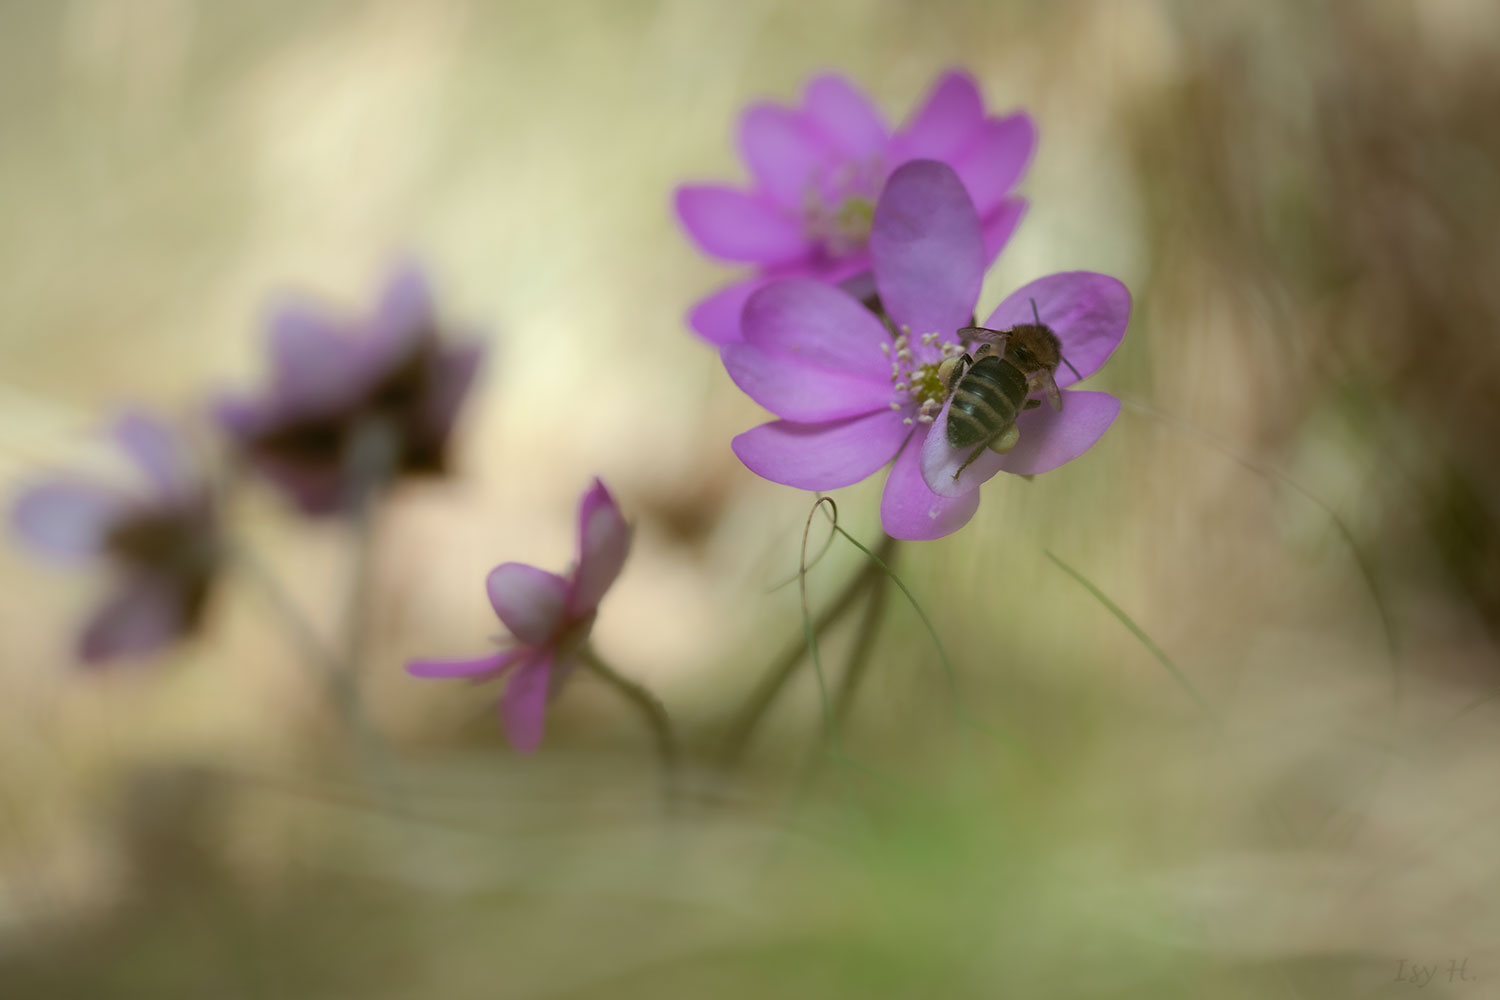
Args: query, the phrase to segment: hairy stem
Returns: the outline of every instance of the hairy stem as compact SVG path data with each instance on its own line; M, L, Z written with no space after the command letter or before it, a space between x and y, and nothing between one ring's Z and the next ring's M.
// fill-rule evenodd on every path
M721 753L721 761L728 767L739 760L766 714L809 651L809 641L805 635L786 647L766 672L745 705L730 724ZM846 584L824 611L813 620L811 630L813 638L818 638L847 613L867 590L881 581L883 570L875 562L867 562ZM882 557L889 556L895 549L896 541L885 536L877 550Z
M584 645L578 653L584 666L623 696L637 709L651 731L664 773L670 773L676 765L676 744L669 716L661 702L646 687L624 676L607 664L590 645Z

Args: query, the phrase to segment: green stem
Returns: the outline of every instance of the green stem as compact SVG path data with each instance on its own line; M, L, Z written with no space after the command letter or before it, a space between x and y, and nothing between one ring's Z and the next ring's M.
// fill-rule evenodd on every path
M857 628L854 644L850 652L834 701L834 717L840 725L847 719L859 687L867 671L880 625L883 618L888 591L883 576L873 580L869 587L869 598Z
M669 716L661 702L644 686L624 676L607 664L590 645L584 645L578 652L584 666L623 696L637 709L651 731L664 773L671 773L675 766L677 754L676 745Z
M808 638L804 635L786 647L768 669L744 706L730 724L721 753L721 762L727 767L738 762L764 717L796 670L809 649ZM811 632L814 638L819 637L846 614L866 590L880 581L883 572L880 565L868 561L845 585L832 602L812 623ZM878 547L881 554L888 555L894 551L896 541L886 536Z

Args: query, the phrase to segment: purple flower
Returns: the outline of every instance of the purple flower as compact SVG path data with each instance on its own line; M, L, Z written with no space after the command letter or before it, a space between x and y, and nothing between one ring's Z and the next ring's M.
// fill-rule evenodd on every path
M948 390L938 373L943 362L963 352L956 330L970 325L987 258L979 219L959 177L944 163L920 161L905 164L889 179L876 209L870 243L875 284L894 330L842 289L804 278L774 282L752 296L744 309L744 341L722 347L723 362L739 388L781 418L737 436L732 447L747 467L768 480L808 490L828 490L859 482L895 459L881 502L885 532L902 539L933 539L955 531L968 522L980 503L977 486L1000 471L1029 475L1050 470L1082 454L1098 440L1117 415L1120 401L1104 393L1065 390L1060 411L1044 406L1023 412L1018 419L1019 441L1008 454L983 453L956 481L951 476L973 449L953 450L945 438ZM1117 279L1087 272L1070 272L1039 278L1010 295L983 324L996 330L1031 321L1031 300L1061 341L1063 355L1083 378L1100 368L1121 341L1130 313L1130 294ZM1065 366L1055 372L1059 388L1078 380Z
M247 461L309 515L324 515L347 511L376 480L403 474L442 474L447 468L447 442L459 409L475 377L484 349L476 340L450 343L441 338L426 278L412 265L396 269L388 279L373 316L359 323L331 317L304 301L285 302L272 315L268 335L272 369L271 386L258 398L220 400L216 415Z
M146 478L146 490L130 491L71 477L59 477L29 488L18 497L12 509L12 523L21 540L43 557L65 565L101 560L112 565L117 578L111 595L86 622L78 641L78 656L88 665L149 654L194 630L200 622L222 556L211 494L166 426L140 413L127 413L115 422L112 435Z
M543 732L546 703L576 667L578 652L590 632L600 602L620 572L629 550L631 531L603 483L596 479L580 501L578 555L575 565L566 577L520 563L504 563L492 570L485 583L493 609L515 639L514 646L479 658L456 661L415 661L405 667L411 675L423 678L469 677L480 682L510 676L500 705L509 740L518 751L531 752L539 745Z
M1026 113L1014 113L1002 118L987 116L975 82L968 74L952 70L940 78L930 95L902 129L892 134L873 105L842 76L819 76L808 83L800 110L766 103L750 106L741 117L738 146L754 180L748 192L721 185L685 185L676 191L676 210L683 227L704 252L725 260L756 265L757 275L729 286L693 307L689 324L710 342L721 344L741 340L741 310L752 293L776 278L803 276L830 283L850 282L864 297L871 264L868 243L875 206L888 177L901 164L918 158L948 162L958 174L980 215L986 261L994 261L1024 214L1025 200L1006 196L1025 171L1036 144L1036 129Z

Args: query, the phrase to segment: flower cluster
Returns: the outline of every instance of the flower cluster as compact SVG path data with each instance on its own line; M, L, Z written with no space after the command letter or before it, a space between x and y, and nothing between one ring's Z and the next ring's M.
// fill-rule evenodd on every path
M676 193L676 211L685 230L704 252L726 261L756 265L756 274L726 287L692 309L688 322L706 340L720 345L741 339L741 314L748 297L774 279L801 276L829 283L848 282L863 297L868 294L869 244L876 205L889 176L902 164L919 158L946 162L956 170L979 213L986 262L995 260L1024 214L1025 200L1008 195L1027 169L1037 140L1034 125L1026 113L988 116L975 82L967 73L947 72L905 125L892 133L873 104L841 76L821 76L808 83L800 109L759 102L745 111L739 123L739 149L753 179L748 191L721 185L684 185Z
M1072 388L1103 365L1121 341L1130 313L1130 295L1117 279L1082 271L1048 275L1017 289L975 326L982 279L1018 225L1027 203L1011 193L1035 152L1036 130L1027 115L989 116L972 78L950 71L899 129L890 130L872 103L840 76L811 80L798 107L754 104L740 120L740 148L753 180L748 189L690 184L676 191L676 213L691 238L708 254L756 269L694 308L690 325L717 348L731 380L777 418L733 438L732 449L748 468L769 480L810 491L847 487L890 465L881 503L882 526L893 539L935 539L963 527L979 507L979 486L1001 471L1028 476L1055 468L1093 447L1121 407L1114 396ZM446 472L450 436L484 354L477 338L450 336L439 322L425 275L410 265L394 269L368 315L345 319L301 300L282 303L268 325L271 378L261 393L218 398L213 414L239 466L259 473L308 517L361 516L396 478ZM152 652L197 628L228 548L215 492L164 425L135 413L118 421L114 435L145 477L146 489L129 491L61 477L26 490L13 506L14 526L44 556L64 561L101 560L115 568L116 590L83 629L78 655L89 664ZM499 710L512 745L524 753L539 747L549 701L583 663L645 711L667 760L673 746L663 710L650 694L609 667L587 643L600 603L624 567L632 534L612 494L597 478L579 502L577 561L564 576L515 562L498 565L485 582L490 602L514 641L476 659L410 661L413 677L506 681ZM353 679L361 645L357 639L334 674Z
M721 349L725 366L737 386L779 418L736 437L732 447L747 467L767 479L806 490L826 490L857 483L895 460L882 495L882 521L887 534L902 539L932 539L951 533L967 523L979 506L978 486L1001 471L1024 475L1048 471L1082 454L1096 442L1118 414L1119 400L1102 392L1064 391L1062 406L1030 408L1015 418L1020 440L1010 452L986 452L958 473L973 451L954 447L945 433L953 398L945 364L965 351L959 331L971 325L986 263L980 220L961 181L949 166L935 161L914 161L899 168L887 183L875 213L870 240L874 278L884 315L876 315L843 289L809 279L788 279L768 284L749 298L743 316L744 340ZM1129 293L1116 279L1083 271L1041 277L1006 298L983 323L989 329L1006 330L1031 320L1032 307L1057 336L1072 370L1059 369L1055 381L1063 388L1099 369L1121 340L1129 316Z

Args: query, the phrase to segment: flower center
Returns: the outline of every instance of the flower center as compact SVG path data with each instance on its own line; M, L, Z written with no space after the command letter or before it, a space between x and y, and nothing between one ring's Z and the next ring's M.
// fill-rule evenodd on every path
M915 410L902 419L904 424L911 426L917 423L928 424L933 422L948 396L948 387L939 374L943 362L962 353L962 345L949 341L940 341L940 334L933 332L922 334L918 339L919 346L927 349L920 353L928 360L921 360L913 349L910 328L903 327L890 344L881 344L882 350L892 357L892 381L895 394L890 406L893 411ZM938 357L932 357L934 350Z
M808 184L804 217L806 234L809 239L821 244L828 255L835 258L846 256L864 248L870 235L878 196L882 182L878 164L845 164L825 180L816 178Z

